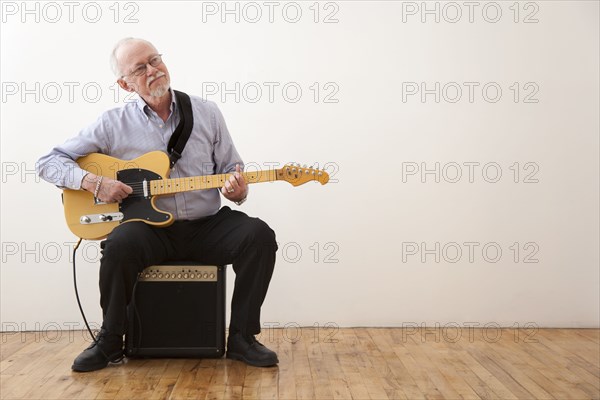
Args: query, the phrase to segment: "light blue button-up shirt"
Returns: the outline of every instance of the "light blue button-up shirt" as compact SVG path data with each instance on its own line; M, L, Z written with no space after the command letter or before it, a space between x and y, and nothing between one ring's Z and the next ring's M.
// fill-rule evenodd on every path
M165 122L140 98L121 107L106 111L92 124L83 130L75 137L56 147L48 154L40 158L37 164L37 169L39 176L61 188L80 189L82 180L87 172L82 169L73 161L91 153L101 153L124 160L134 159L148 152L159 150L166 152L169 140L180 119L175 97L173 91L170 117ZM216 104L196 96L190 96L194 121L192 132L180 159L170 173L171 178L218 174L234 171L237 163L243 168L243 163L234 145L223 117ZM172 213L176 220L194 219L215 214L219 210L221 203L219 189L209 189L182 193L158 198L156 202L157 208Z

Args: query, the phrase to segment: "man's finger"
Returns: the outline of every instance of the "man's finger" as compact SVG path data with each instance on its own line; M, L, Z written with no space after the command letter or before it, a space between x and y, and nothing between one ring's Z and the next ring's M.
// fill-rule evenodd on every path
M241 175L241 168L239 164L236 164L236 170L233 175L234 177L235 175L236 180L237 180L239 184L243 179Z
M226 181L224 186L225 190L224 194L227 193L232 193L236 190L235 189L231 182L229 181L230 180Z

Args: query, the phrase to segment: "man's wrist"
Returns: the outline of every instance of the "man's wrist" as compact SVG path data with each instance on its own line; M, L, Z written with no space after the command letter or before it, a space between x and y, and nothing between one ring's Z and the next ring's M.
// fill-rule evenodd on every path
M238 201L234 201L235 204L239 206L241 206L246 200L247 198L248 200L248 192L246 192L246 195L242 199Z
M246 189L246 192L243 198L242 199L238 201L234 201L235 204L239 206L243 204L247 199L249 191L247 187Z
M80 186L82 190L90 191L88 192L94 193L99 177L96 175L91 173L87 173L82 179Z

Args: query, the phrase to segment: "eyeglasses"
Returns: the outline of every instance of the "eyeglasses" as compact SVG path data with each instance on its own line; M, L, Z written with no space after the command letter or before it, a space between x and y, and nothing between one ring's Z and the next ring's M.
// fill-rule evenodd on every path
M147 65L149 65L153 67L155 67L159 66L162 62L162 54L157 54L149 59L147 63L138 66L132 71L128 74L121 76L124 77L132 75L136 76L140 76L146 73L147 69Z

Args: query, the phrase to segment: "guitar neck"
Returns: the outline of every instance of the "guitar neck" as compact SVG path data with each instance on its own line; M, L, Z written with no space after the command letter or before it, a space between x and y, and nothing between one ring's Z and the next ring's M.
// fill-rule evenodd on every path
M229 179L232 174L222 174L180 178L174 178L154 180L149 181L150 195L159 195L174 194L182 192L220 188L224 186L225 182ZM272 169L274 170L264 170L241 173L247 184L251 184L278 180L282 174L281 170Z

